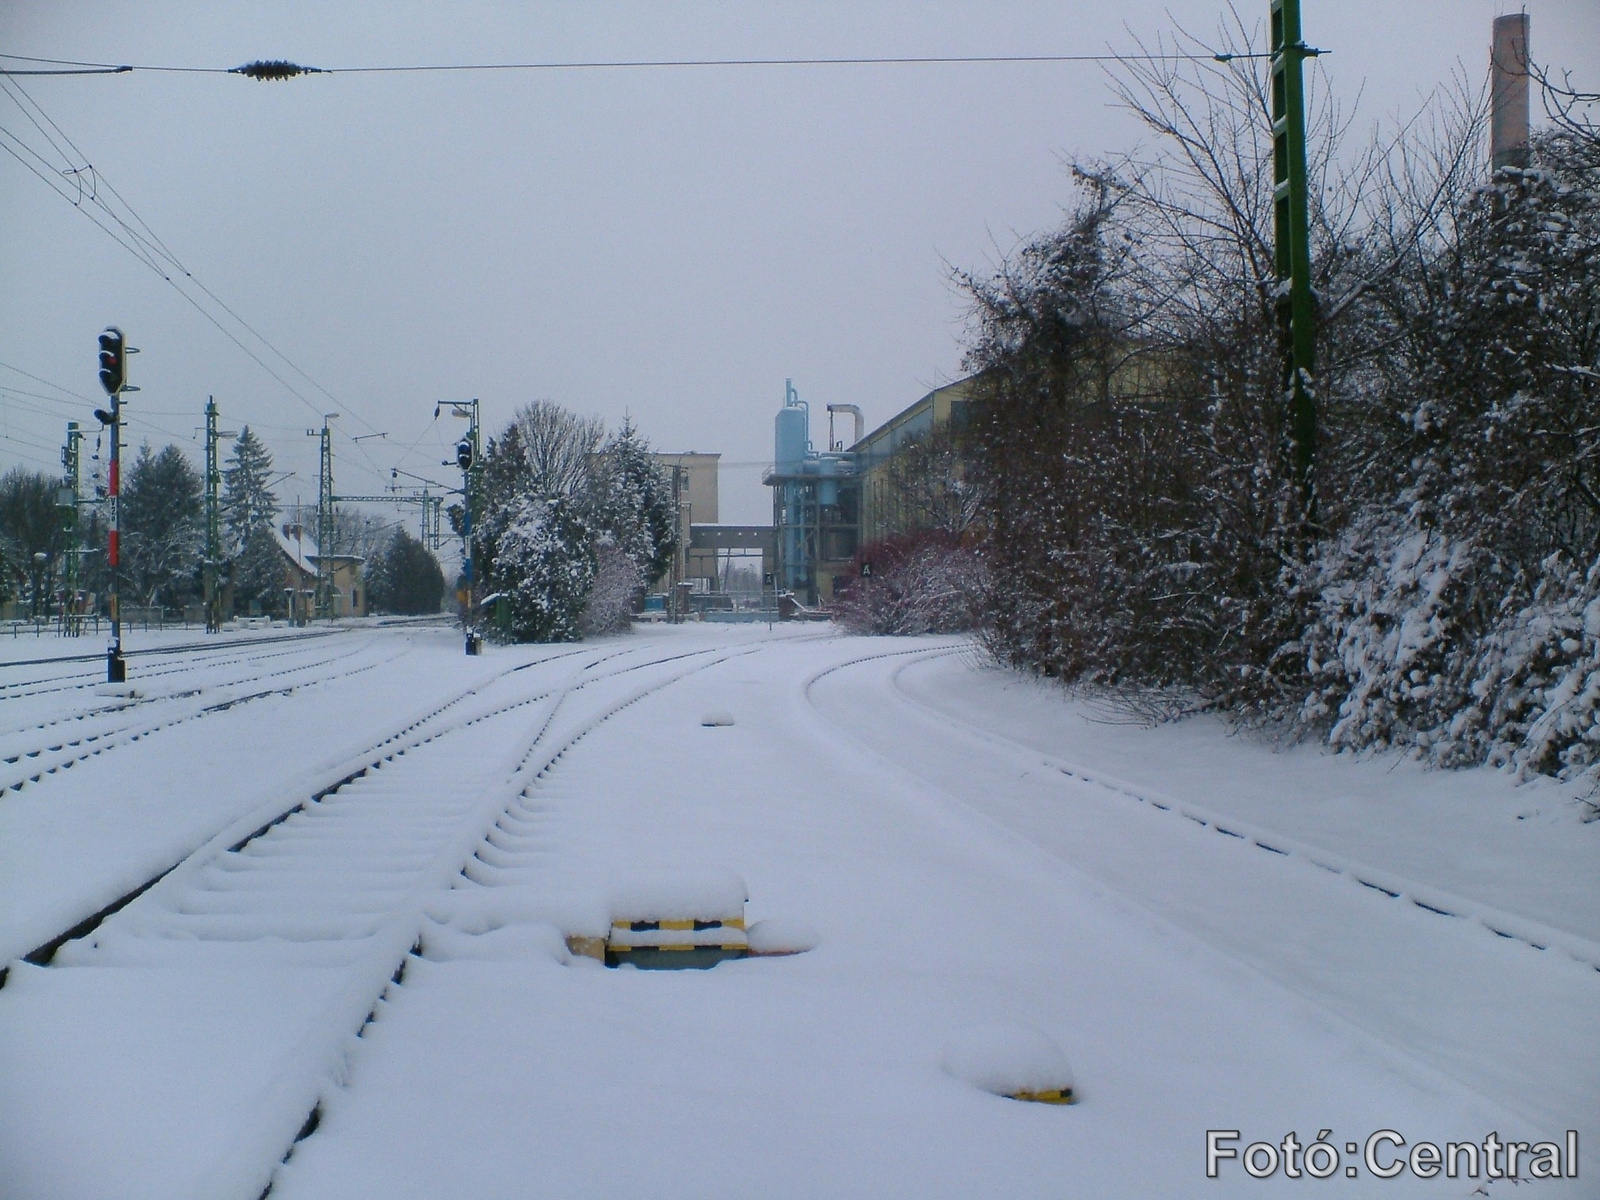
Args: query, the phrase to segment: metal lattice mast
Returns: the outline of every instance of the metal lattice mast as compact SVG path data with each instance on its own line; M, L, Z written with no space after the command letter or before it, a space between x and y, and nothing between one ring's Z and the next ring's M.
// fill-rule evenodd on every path
M319 492L317 510L317 542L318 552L315 615L327 618L334 617L332 600L333 588L334 497L333 466L330 420L335 419L338 414L327 414L320 430L306 430L307 436L320 437L319 472Z
M218 462L218 411L214 398L209 396L206 408L205 489L205 539L204 592L207 633L219 632L221 627L221 596L218 584L218 573L222 552L220 524L220 494L221 474Z
M1274 143L1275 272L1279 283L1277 300L1294 475L1301 494L1305 520L1312 527L1316 522L1316 497L1313 472L1316 432L1314 396L1315 313L1311 287L1303 71L1303 60L1317 52L1307 48L1302 37L1300 0L1270 0L1272 110Z
M62 452L63 478L60 501L64 549L63 580L62 633L67 636L79 636L83 627L79 598L82 553L80 522L81 490L81 443L83 435L78 423L74 421L67 424L67 440Z

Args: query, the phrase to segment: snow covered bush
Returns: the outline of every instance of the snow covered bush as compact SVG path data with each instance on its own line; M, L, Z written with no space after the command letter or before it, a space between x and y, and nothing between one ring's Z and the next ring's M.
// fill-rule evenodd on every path
M1589 630L1600 549L1600 353L1600 210L1594 149L1561 134L1536 137L1531 169L1506 169L1458 198L1446 236L1435 236L1401 271L1373 286L1375 332L1387 350L1370 380L1384 434L1366 500L1345 529L1320 546L1310 584L1319 601L1304 643L1312 685L1301 717L1342 747L1407 745L1446 765L1491 761L1522 770L1565 773L1594 763L1594 634Z
M937 530L926 530L865 546L857 556L845 586L833 604L836 620L855 633L910 635L964 631L974 627L979 618L986 589L986 574L981 551L951 534ZM871 563L871 576L861 575L864 563Z
M978 517L991 584L982 635L1001 660L1075 683L1185 693L1241 719L1289 722L1342 748L1406 746L1443 765L1492 761L1527 771L1566 773L1600 768L1597 575L1600 560L1600 143L1579 128L1537 134L1528 167L1487 175L1481 160L1482 108L1470 97L1371 151L1361 170L1341 170L1337 119L1312 120L1312 281L1317 297L1316 441L1309 475L1301 476L1287 426L1276 309L1270 141L1257 63L1220 71L1144 61L1122 64L1115 91L1160 139L1155 157L1078 169L1082 202L1061 229L1030 241L990 276L961 275L975 315L969 468L985 499Z
M646 443L630 423L608 441L598 419L579 418L547 400L524 406L499 437L489 441L480 468L474 472L475 554L482 575L479 597L496 596L494 635L517 641L566 641L625 627L632 603L652 570L671 558L676 546L675 508Z
M1452 540L1436 531L1407 529L1403 523L1369 513L1328 546L1323 559L1316 618L1306 632L1303 645L1311 685L1301 716L1311 726L1326 728L1329 743L1341 748L1427 741L1463 699L1461 674L1462 620L1478 589L1474 570L1481 560L1471 542Z
M508 621L501 634L519 642L560 642L582 640L582 619L596 575L594 533L572 501L563 497L546 497L524 494L509 504L497 539L492 570L486 574L485 587L504 597Z
M608 535L598 539L595 555L596 567L593 583L580 621L580 627L585 635L598 635L624 631L628 628L636 596L644 585L643 575L634 559Z

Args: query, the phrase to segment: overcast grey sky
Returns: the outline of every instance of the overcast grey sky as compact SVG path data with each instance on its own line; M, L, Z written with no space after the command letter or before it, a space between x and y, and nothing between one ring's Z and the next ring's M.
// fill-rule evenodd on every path
M393 466L450 481L439 461L462 426L432 416L435 400L481 397L491 433L524 401L545 397L616 424L629 411L658 449L720 451L731 465L765 462L786 376L820 415L827 401L861 404L870 427L959 372L965 312L948 267L980 268L1057 221L1072 198L1064 161L1127 150L1143 135L1111 102L1100 67L1071 63L343 75L260 83L228 75L149 73L17 80L188 269L337 400L273 363L307 399L276 383L178 294L9 155L0 154L0 361L82 394L79 402L0 367L0 463L53 468L67 418L93 423L95 335L119 323L143 352L133 360L132 438L190 448L207 394L216 394L227 427L256 426L286 471L279 497L315 499L317 414L338 410L337 481L342 492L380 490ZM0 6L0 50L10 54L141 64L228 66L267 57L325 66L589 59L1076 53L1128 48L1180 25L1210 35L1226 10L1215 0L1036 3L306 3L12 2ZM1320 61L1332 87L1368 121L1411 112L1459 66L1482 75L1492 17L1522 6L1487 0L1303 0L1307 41L1334 52ZM1533 56L1600 83L1600 0L1530 0ZM757 467L733 465L722 476L724 522L771 519ZM15 101L0 95L0 128L45 146ZM1252 22L1268 8L1258 0L1239 9Z

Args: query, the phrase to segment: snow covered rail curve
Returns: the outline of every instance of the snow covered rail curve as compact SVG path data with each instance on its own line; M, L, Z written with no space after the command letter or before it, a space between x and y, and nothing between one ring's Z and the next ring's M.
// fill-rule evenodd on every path
M1303 842L1211 809L1052 755L966 722L913 696L903 685L901 672L918 662L958 651L924 652L895 670L890 677L897 698L935 720L958 728L967 736L1033 758L1066 777L1101 788L1161 811L1187 819L1232 840L1280 856L1300 859L1320 869L1344 877L1386 898L1407 902L1430 913L1468 921L1499 937L1515 940L1542 951L1553 947L1600 973L1600 944L1591 940ZM857 659L841 668L885 656Z
M325 669L360 652L359 647L337 655L268 672L242 676L217 684L191 687L121 700L98 710L46 721L27 729L0 734L0 797L7 791L15 792L115 747L131 744L155 733L259 699L292 693L298 688L346 679L370 671L400 656L396 653L329 676ZM126 719L141 708L160 705L161 713L138 720ZM276 681L263 688L254 686L270 680Z
M62 944L90 935L103 922L149 890L189 858L215 853L249 840L305 806L320 801L389 759L400 749L410 749L436 736L435 725L448 714L497 678L574 655L574 650L506 669L488 681L459 690L384 732L383 736L328 757L289 780L275 783L241 815L201 844L191 846L184 855L169 859L140 880L118 892L86 900L61 924L40 926L37 920L15 921L0 930L0 987L4 986L7 970L4 964L18 958L37 965L48 964Z
M134 976L155 975L181 1008L202 1004L182 998L188 981L238 975L258 981L251 994L284 996L270 1007L301 1033L274 1056L270 1075L249 1075L247 1119L224 1122L226 1134L151 1176L169 1184L160 1194L253 1199L269 1185L278 1161L316 1125L322 1095L342 1080L354 1041L386 990L402 979L407 955L417 945L425 899L464 882L463 871L495 822L570 746L642 696L729 655L722 648L662 656L661 648L582 653L584 665L560 682L510 670L450 701L380 748L327 767L314 795L292 802L282 794L231 825L139 892L90 921L82 936L31 956L35 964L51 962L50 978L91 978L92 968L128 968ZM689 661L670 676L627 686L631 672L665 672L677 658ZM253 1032L225 1014L213 1019L239 1025L230 1038L242 1049ZM16 979L26 994L40 976L36 964ZM572 703L579 694L593 698L587 707ZM646 660L610 664L623 655Z
M195 667L255 662L268 658L301 652L304 643L320 640L345 630L326 630L221 643L192 643L170 646L161 646L124 651L127 658L181 654L186 657L176 664L155 668L139 668L135 683L151 678L189 671ZM78 664L91 661L100 665L95 669L71 671L63 674L52 674L27 680L0 681L0 702L65 691L91 689L104 683L104 654L0 662L0 673L17 667ZM253 647L280 642L299 643L303 645L269 655L253 654Z

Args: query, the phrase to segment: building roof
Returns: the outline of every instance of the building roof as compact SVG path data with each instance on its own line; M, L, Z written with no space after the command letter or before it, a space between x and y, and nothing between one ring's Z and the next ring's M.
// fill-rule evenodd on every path
M887 457L907 438L928 432L932 427L932 414L936 397L946 392L958 390L965 391L972 380L970 376L932 390L867 434L850 448L851 452L865 458ZM865 466L862 458L858 458L858 464Z
M324 557L318 553L315 539L302 525L299 537L295 535L296 526L275 524L273 526L273 532L280 548L293 566L310 577L319 574L319 566ZM326 560L333 564L348 563L360 563L365 561L362 556L345 554L328 555Z

